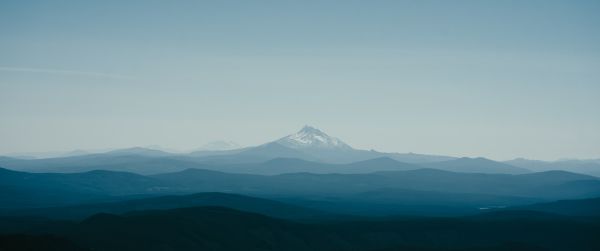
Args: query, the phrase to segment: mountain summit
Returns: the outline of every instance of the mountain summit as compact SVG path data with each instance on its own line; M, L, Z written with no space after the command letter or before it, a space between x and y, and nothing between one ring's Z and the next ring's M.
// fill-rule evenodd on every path
M278 143L287 147L298 149L316 148L323 149L339 149L348 150L353 149L349 145L337 138L330 136L316 128L309 126L304 126L301 130L295 133L282 138L276 141Z

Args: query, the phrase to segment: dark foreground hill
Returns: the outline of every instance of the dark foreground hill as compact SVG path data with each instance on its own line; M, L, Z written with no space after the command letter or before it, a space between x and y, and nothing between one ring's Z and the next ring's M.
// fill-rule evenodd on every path
M59 237L52 235L36 235L14 234L10 234L6 235L0 235L0 251L35 251L39 250L68 251L89 251L90 249L82 247L63 237Z
M0 215L7 217L41 217L59 220L63 219L72 220L80 220L99 213L104 213L119 214L131 211L170 209L189 207L210 206L217 206L226 207L238 210L266 215L271 217L300 220L322 219L334 216L330 214L315 210L292 205L272 200L234 194L218 193L200 193L188 195L171 195L104 203L98 203L61 207L37 208L25 208L21 209L0 211Z
M166 210L130 212L122 215L106 214L98 214L78 223L62 224L58 228L47 227L43 230L37 229L28 235L52 234L59 245L81 247L93 250L212 250L216 251L235 250L385 250L577 250L600 250L600 241L597 237L600 232L600 223L596 221L587 221L546 214L539 217L531 217L535 212L525 212L526 217L521 217L518 212L488 214L483 217L455 218L407 218L303 224L220 207L197 207ZM3 246L22 243L23 235L5 235L0 237ZM43 237L27 237L33 240ZM53 250L43 247L38 250Z
M552 202L545 203L541 203L530 205L513 208L519 210L528 210L562 215L577 216L600 217L600 198L590 198L592 199L572 200L563 200Z

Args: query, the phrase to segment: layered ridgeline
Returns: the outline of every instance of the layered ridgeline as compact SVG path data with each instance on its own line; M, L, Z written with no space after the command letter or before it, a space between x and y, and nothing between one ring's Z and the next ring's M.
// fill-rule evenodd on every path
M7 210L11 209L73 205L85 203L114 201L136 197L203 192L218 192L233 193L271 198L315 209L345 214L376 215L405 214L466 214L479 212L480 208L515 206L561 199L574 199L600 196L600 181L596 177L560 171L552 171L517 175L501 174L462 173L431 169L420 169L397 171L386 171L362 174L330 174L296 173L269 175L230 173L199 169L188 169L183 171L146 176L127 172L99 171L66 174L58 173L29 173L0 169L0 205Z
M429 168L458 172L519 174L555 170L563 170L596 176L600 176L600 162L596 160L565 160L550 162L521 159L499 162L483 158L458 158L445 156L405 153L388 153L355 149L348 144L315 128L307 126L296 133L284 137L258 146L241 148L236 148L237 144L230 142L212 142L191 153L172 153L160 150L138 147L91 154L87 152L70 153L60 157L39 159L0 157L0 166L14 170L32 172L54 172L67 173L100 170L125 171L141 174L154 174L179 171L191 168L259 174L278 174L294 172L329 173L365 173L381 171Z
M32 172L53 172L68 173L101 170L122 171L143 174L154 174L179 171L191 168L258 174L278 174L296 172L327 173L366 173L380 171L405 170L424 168L433 168L443 170L460 172L521 174L529 172L529 169L481 158L458 158L442 156L407 153L387 153L355 149L346 143L315 128L306 126L298 132L268 143L253 147L230 149L236 145L230 142L215 143L201 150L185 154L176 154L154 149L136 147L100 153L41 159L24 159L0 157L0 166L14 170Z
M553 170L564 170L572 172L581 173L595 176L600 177L600 159L585 159L581 160L575 159L568 159L553 161L548 161L532 160L521 158L516 159L503 162L512 166L524 168L535 172Z
M176 154L154 149L134 148L91 154L72 154L61 158L38 159L0 158L0 227L0 250L366 250L463 250L596 250L600 247L596 237L600 229L599 215L600 179L594 176L565 171L548 170L547 163L524 161L498 162L483 158L460 158L414 154L385 153L355 149L342 141L312 127L306 127L298 132L259 146L233 149L233 144L216 143L192 154Z
M414 217L373 218L369 219L353 218L333 221L328 220L305 223L255 213L216 206L210 206L149 210L143 207L139 210L119 213L100 213L75 221L60 221L29 217L0 221L0 250L217 250L221 251L236 250L385 250L529 250L576 250L591 251L600 249L600 241L597 237L600 227L600 222L591 218L579 218L570 216L544 213L546 207L553 208L557 205L540 204L535 206L542 211L504 210L467 217L444 218ZM242 198L246 203L253 203L255 208L264 208L274 204L284 212L295 207L260 199ZM584 200L571 202L581 205L598 205L593 201ZM187 202L188 197L171 197L170 203L179 199ZM594 206L585 209L590 213ZM240 202L240 197L232 200ZM232 196L224 195L225 200ZM132 203L139 205L139 201Z

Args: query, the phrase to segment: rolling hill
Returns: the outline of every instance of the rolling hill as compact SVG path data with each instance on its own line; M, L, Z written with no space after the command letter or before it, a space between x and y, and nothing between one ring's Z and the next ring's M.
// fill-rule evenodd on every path
M297 223L256 214L220 207L194 207L164 210L136 211L119 215L111 214L97 214L78 223L62 224L49 222L45 228L29 231L29 235L50 234L57 236L58 242L65 246L78 246L95 250L293 250L353 250L357 251L378 250L424 250L435 251L448 250L448 246L455 250L579 250L586 251L597 250L600 246L597 236L600 226L597 222L583 222L562 217L554 217L547 215L536 216L527 212L529 219L524 219L515 212L488 214L483 217L449 218L435 218L421 217L356 220L336 222ZM1 235L2 245L10 245L23 240L23 235ZM30 236L29 240L36 240L37 236ZM67 245L63 240L70 241Z
M493 161L485 158L468 158L465 157L446 161L437 162L433 162L422 164L424 166L436 169L456 172L475 173L492 173L515 174L522 174L532 172L524 168L517 167L507 164L500 162Z
M0 216L25 217L23 216L36 217L42 217L54 219L63 219L80 220L99 213L103 213L120 214L131 211L169 209L204 206L220 206L249 212L258 213L277 218L294 219L321 219L332 215L327 213L287 204L276 201L252 197L233 194L219 193L199 193L188 195L171 195L104 203L85 204L65 207L35 208L1 211Z
M344 203L367 203L367 207L375 208L379 205L392 205L401 212L401 206L444 206L439 201L448 201L448 207L459 207L470 209L492 205L509 206L517 206L529 203L563 199L580 199L600 196L600 181L596 177L566 172L554 171L516 175L502 174L461 173L430 169L422 169L368 173L341 174L337 173L318 174L312 173L293 173L273 175L260 175L223 172L199 169L189 169L177 172L145 176L126 172L96 171L69 174L16 172L0 168L1 195L0 201L4 208L46 207L121 200L138 197L205 192L231 193L277 199L296 199L296 201L308 201L323 197L327 203L337 203L335 208ZM378 159L374 162L384 162L395 168L405 168L406 164L399 164L387 159ZM359 168L369 168L369 161L357 166ZM295 164L303 165L303 161L293 160Z

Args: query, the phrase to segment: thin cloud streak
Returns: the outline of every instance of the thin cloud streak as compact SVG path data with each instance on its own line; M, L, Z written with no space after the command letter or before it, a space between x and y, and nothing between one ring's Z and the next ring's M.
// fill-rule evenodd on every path
M135 79L134 77L122 75L115 74L111 74L95 72L80 71L64 70L54 69L34 68L12 67L0 67L0 71L9 72L14 72L37 73L41 73L59 75L63 75L86 76L103 78L124 79L128 79L130 80Z

